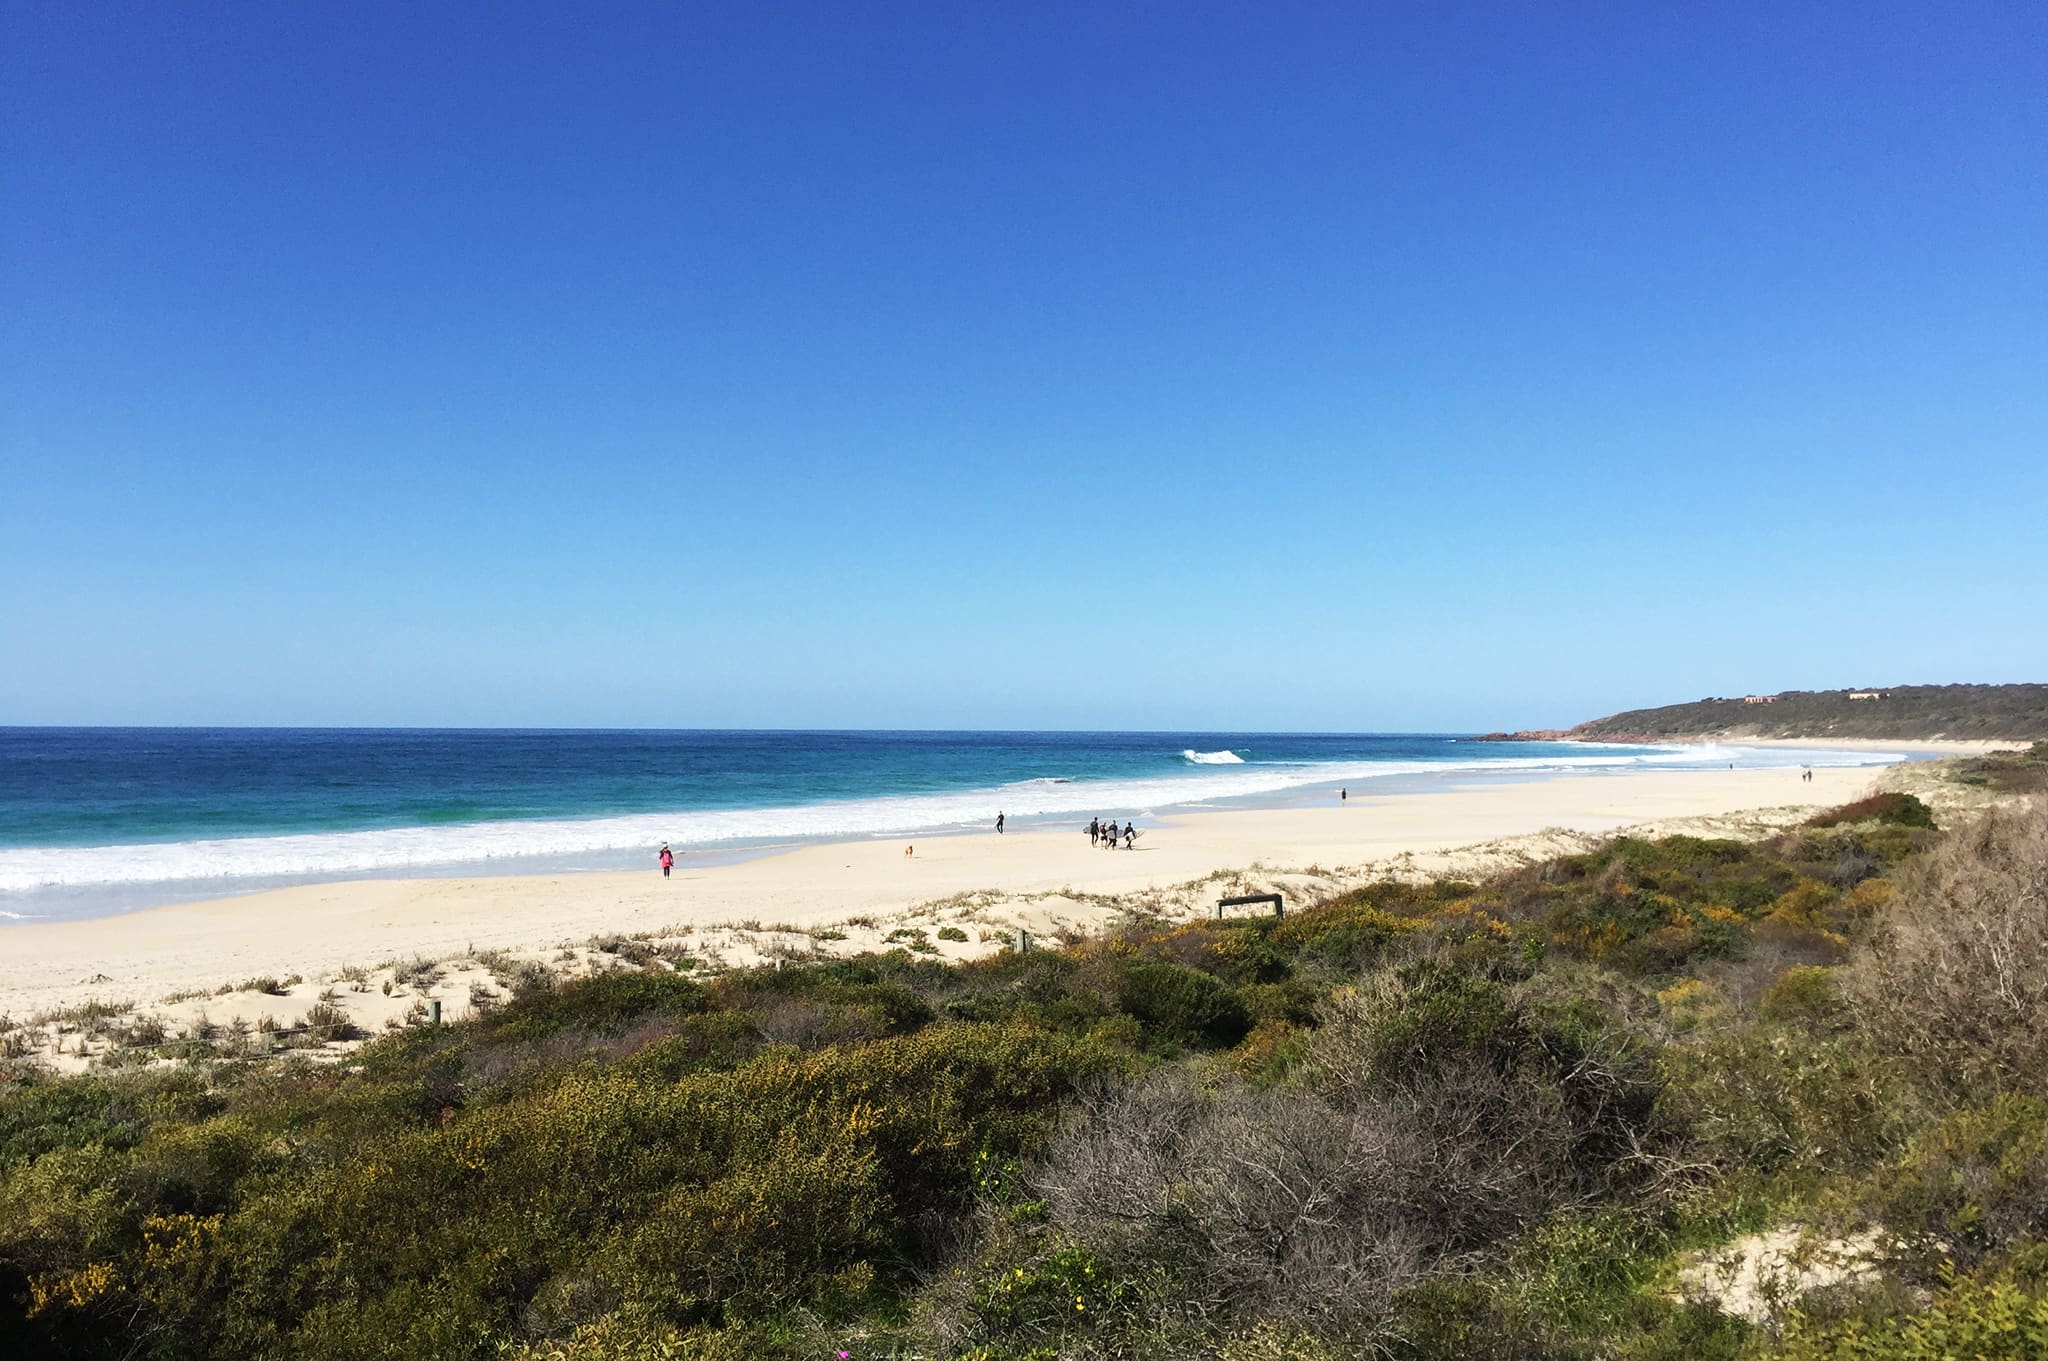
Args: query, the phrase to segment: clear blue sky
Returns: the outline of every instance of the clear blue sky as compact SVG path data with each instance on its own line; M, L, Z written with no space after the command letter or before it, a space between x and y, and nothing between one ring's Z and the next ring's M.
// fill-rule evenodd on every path
M0 722L1442 729L1567 722L1622 707L1762 688L2048 678L2048 9L2029 4L1417 5L44 5L5 0L0 61Z

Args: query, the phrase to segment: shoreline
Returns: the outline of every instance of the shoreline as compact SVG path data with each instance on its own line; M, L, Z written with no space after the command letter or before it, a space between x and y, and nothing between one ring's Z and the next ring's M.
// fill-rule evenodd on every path
M630 813L588 818L554 815L445 827L435 824L204 837L128 844L31 846L0 854L0 942L22 927L120 916L316 885L419 879L501 879L633 872L665 840L688 850L694 862L736 863L819 845L859 845L973 835L988 824L956 807L934 822L879 823L836 830L809 833L776 827L777 816L812 811L775 805L759 811L766 825L701 839L675 823L701 814ZM1631 773L1694 747L1674 768L1695 769L1720 760L1703 744L1651 743L1667 755L1605 759L1610 743L1572 741L1590 757L1494 759L1487 755L1438 762L1387 761L1384 772L1341 761L1264 789L1207 791L1193 785L1171 789L1157 781L1107 780L1098 799L1056 801L1055 807L1014 806L1009 786L916 796L995 809L1010 801L1012 832L1075 825L1099 811L1152 823L1195 810L1255 811L1313 806L1346 785L1358 796L1452 792L1476 783L1545 780L1572 774ZM1887 757L1923 758L1996 750L1996 741L1747 739L1720 743L1746 767L1775 761L1828 763L1821 753L1835 752L1864 770L1892 763ZM477 854L420 855L419 838L444 838L451 832L476 843ZM859 809L867 800L818 802L814 810ZM713 810L720 820L746 816L744 810ZM647 823L618 839L623 822ZM37 872L55 876L38 885Z
M989 952L1020 925L1042 935L1096 931L1126 912L1188 913L1229 891L1281 891L1302 904L1390 874L1483 871L1567 850L1625 828L1756 834L1869 792L1893 766L1817 767L1809 784L1795 767L1710 771L1625 770L1463 783L1455 789L1369 795L1311 808L1178 811L1147 831L1134 851L1091 850L1083 832L1035 827L928 837L906 858L902 839L809 843L734 863L704 866L684 855L672 880L653 869L455 878L382 878L313 883L72 921L10 923L0 934L0 1014L21 1018L96 1002L148 1007L169 994L204 992L235 980L295 976L323 981L405 960L509 951L531 958L570 953L578 969L592 964L583 942L610 935L684 940L703 966L737 966L783 955L889 948L888 932L953 926L966 937L932 949L950 958ZM209 1013L216 1020L235 1009L224 1000Z

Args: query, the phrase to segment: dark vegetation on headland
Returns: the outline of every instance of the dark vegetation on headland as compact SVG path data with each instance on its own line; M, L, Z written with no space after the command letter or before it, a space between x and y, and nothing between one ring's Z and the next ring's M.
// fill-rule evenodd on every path
M1479 740L1574 740L1626 742L1716 738L2029 740L2048 739L2048 684L1986 685L1904 686L1878 690L1784 691L1767 696L1707 698L1695 702L1629 711L1582 723L1570 729L1487 734Z
M2048 1324L2048 817L2013 811L1943 836L1915 798L1887 793L1763 842L1624 839L1487 882L1377 885L1285 918L1152 925L1069 947L950 967L902 952L703 980L649 970L536 989L470 1022L381 1038L341 1065L221 1063L57 1079L18 1069L0 1091L0 1354L28 1357L811 1358L1283 1358L2040 1356ZM1882 1272L1748 1323L1672 1290L1683 1254L1791 1222L1824 1236L1882 1230Z

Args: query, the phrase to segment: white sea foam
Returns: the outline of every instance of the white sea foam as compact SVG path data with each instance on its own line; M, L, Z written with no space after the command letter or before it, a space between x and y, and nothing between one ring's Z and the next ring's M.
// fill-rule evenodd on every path
M188 882L234 890L242 880L317 879L372 873L452 871L461 867L513 869L523 862L650 849L665 841L684 847L718 849L983 827L999 807L1013 820L1076 817L1268 796L1321 784L1358 787L1393 777L1456 777L1652 767L1713 769L1731 763L1748 768L1879 765L1909 758L1903 752L1740 748L1712 751L1690 745L1641 753L1584 753L1429 762L1368 761L1311 764L1247 763L1231 752L1183 753L1190 763L1213 768L1145 779L1090 781L1035 779L990 789L761 808L638 814L603 818L484 822L331 833L211 839L155 844L0 849L0 894L58 888Z

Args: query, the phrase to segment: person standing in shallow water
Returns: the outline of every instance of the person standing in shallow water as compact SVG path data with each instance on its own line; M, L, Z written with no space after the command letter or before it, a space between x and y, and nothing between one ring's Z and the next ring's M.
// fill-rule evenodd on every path
M995 829L999 834L1003 834L1004 830L1005 816L1003 812L999 811L998 816L995 822Z
M659 855L659 861L664 879L670 877L674 858L668 843L663 843Z

